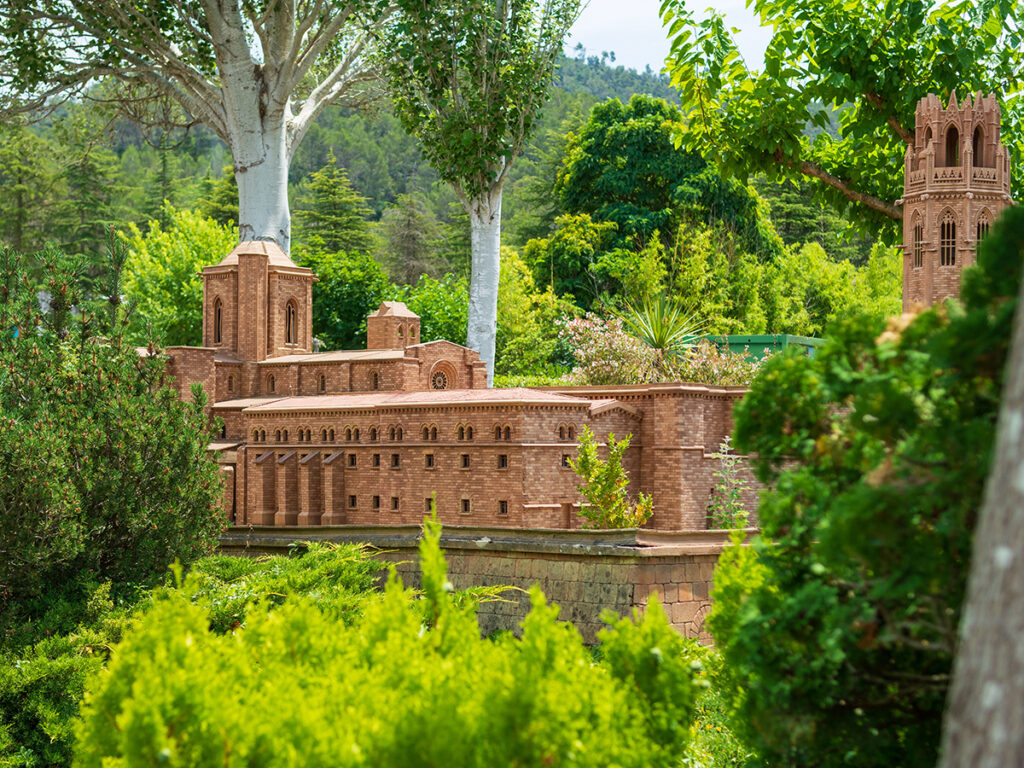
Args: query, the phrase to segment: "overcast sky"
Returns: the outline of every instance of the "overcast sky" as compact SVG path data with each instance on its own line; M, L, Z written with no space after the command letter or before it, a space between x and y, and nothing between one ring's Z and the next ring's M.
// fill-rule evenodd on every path
M668 51L668 43L659 16L660 0L590 0L573 29L566 44L566 52L570 56L577 43L582 43L589 55L600 55L602 51L614 51L617 64L642 71L649 64L654 71L660 71ZM736 37L741 52L749 67L757 69L761 67L764 50L770 38L770 29L761 28L751 11L746 8L743 0L699 0L688 7L698 11L698 16L703 16L704 8L711 6L724 15L728 24L741 30Z

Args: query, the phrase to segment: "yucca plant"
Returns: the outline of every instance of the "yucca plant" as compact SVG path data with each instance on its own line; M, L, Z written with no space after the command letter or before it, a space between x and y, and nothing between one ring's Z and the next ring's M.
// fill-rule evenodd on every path
M629 304L621 318L626 330L659 354L658 368L663 372L667 370L669 362L681 356L689 348L699 342L704 322L698 318L697 313L687 309L661 295L656 298L646 297L640 306Z

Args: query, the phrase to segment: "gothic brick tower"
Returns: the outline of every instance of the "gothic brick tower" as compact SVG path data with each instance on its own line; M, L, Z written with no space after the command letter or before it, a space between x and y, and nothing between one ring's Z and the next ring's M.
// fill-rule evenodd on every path
M962 269L976 261L977 244L1004 208L1011 204L1009 155L1000 141L1000 108L993 95L968 97L963 106L959 105L954 91L946 108L935 94L929 94L917 104L914 145L907 150L905 165L904 211L903 310L908 311L916 305L929 305L945 298L959 295Z
M311 269L297 266L276 243L261 241L240 242L218 265L203 268L203 345L217 350L221 355L247 364L284 355L312 352L312 285L315 279Z

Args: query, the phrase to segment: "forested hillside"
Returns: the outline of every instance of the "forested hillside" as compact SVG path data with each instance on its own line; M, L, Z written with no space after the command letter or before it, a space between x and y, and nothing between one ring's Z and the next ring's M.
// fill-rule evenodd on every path
M845 240L847 222L811 198L810 188L756 181L750 189L720 176L697 155L673 147L671 131L679 122L678 97L664 76L615 66L613 55L588 56L581 50L559 62L555 87L526 149L514 162L502 200L503 306L519 306L518 318L499 318L499 372L518 374L558 371L573 358L559 335L559 318L593 310L606 316L661 293L688 304L709 332L821 334L831 318L855 309L882 312L898 310L898 265L892 252L862 240ZM123 232L133 247L126 280L139 305L135 333L140 343L152 331L163 343L198 343L200 287L193 272L216 259L232 240L238 196L227 149L205 126L147 127L90 102L68 103L38 123L0 125L0 239L18 250L33 253L49 241L87 256L101 253L109 226ZM362 316L381 298L403 298L424 316L424 336L463 340L469 257L469 224L463 209L383 101L363 111L328 107L312 127L291 162L289 179L294 232L293 256L318 270L316 334L328 348L361 344Z

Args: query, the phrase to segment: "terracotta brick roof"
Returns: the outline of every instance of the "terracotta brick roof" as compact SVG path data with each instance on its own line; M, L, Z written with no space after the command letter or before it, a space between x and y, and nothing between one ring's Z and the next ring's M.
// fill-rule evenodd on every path
M289 397L253 405L246 408L247 412L269 413L287 411L367 409L379 407L406 407L448 405L564 405L591 408L591 401L569 396L523 388L504 389L481 389L435 390L415 392L381 392Z
M252 398L244 398L220 401L211 406L213 410L225 409L231 410L269 403L286 398L277 397L273 398L263 397L254 397Z
M240 243L215 266L221 266L238 265L238 253L247 253L264 254L269 256L269 266L299 268L281 248L278 244L272 241L245 241Z
M418 318L419 316L412 312L403 302L393 301L383 301L378 309L372 316L387 316L413 318Z
M400 349L373 349L369 350L341 350L317 353L308 353L280 356L259 361L258 365L275 365L305 363L323 363L361 361L386 361L402 359L407 356L405 351Z

